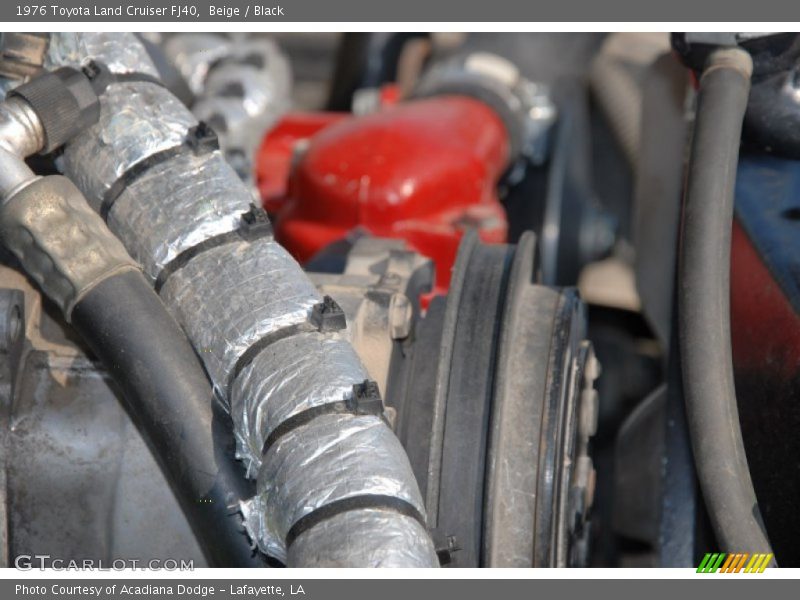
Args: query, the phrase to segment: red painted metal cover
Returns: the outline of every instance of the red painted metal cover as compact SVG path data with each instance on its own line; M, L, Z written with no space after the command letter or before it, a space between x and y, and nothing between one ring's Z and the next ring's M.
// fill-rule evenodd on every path
M257 177L266 209L273 214L277 239L301 262L307 261L321 249L359 229L377 236L404 239L415 250L433 259L437 268L436 291L446 291L458 244L466 228L475 227L485 242L505 242L507 227L505 213L497 195L497 184L509 161L509 145L504 125L492 110L482 103L465 97L447 96L402 103L367 116L347 117L340 115L291 115L283 119L266 137L258 158Z

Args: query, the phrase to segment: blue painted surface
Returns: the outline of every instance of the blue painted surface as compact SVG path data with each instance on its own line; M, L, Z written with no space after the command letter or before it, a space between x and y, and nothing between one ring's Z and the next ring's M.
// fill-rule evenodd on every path
M740 223L792 305L796 312L800 313L800 161L760 155L744 155L740 158L737 176L735 210Z

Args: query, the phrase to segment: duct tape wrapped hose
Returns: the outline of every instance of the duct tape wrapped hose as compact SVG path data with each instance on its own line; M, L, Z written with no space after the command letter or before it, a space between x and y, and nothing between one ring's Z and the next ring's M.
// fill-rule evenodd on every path
M424 523L424 505L403 449L372 403L372 414L363 414L357 397L367 375L348 341L313 318L326 305L297 263L272 238L268 228L248 231L251 197L247 188L223 161L187 109L151 79L156 72L142 45L130 34L66 33L53 35L46 59L47 65L79 65L90 59L104 64L118 79L110 81L102 94L100 122L66 146L63 157L64 171L74 180L153 281L205 364L219 398L231 411L239 453L257 479L257 496L241 505L247 528L260 549L295 566L438 566L438 561ZM283 435L263 452L269 434L283 426Z

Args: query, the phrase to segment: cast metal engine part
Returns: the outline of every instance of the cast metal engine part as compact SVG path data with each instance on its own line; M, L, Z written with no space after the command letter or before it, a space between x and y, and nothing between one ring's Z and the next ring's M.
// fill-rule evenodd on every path
M476 227L485 241L505 242L507 225L496 187L512 156L504 124L489 106L471 98L442 96L401 103L369 116L317 119L316 131L308 131L315 121L289 115L267 136L258 157L258 177L267 210L275 215L276 239L303 263L360 229L376 236L399 238L436 262L437 292L445 292L463 228ZM305 135L307 140L289 162L286 139L300 140ZM282 158L286 169L276 170L273 162ZM281 191L270 195L266 189L273 186Z
M321 292L332 297L345 313L348 326L346 333L368 371L371 379L375 381L387 402L388 416L393 423L396 419L396 408L393 403L399 384L400 368L405 362L409 345L413 343L415 325L420 317L419 297L431 289L434 277L432 261L418 253L409 250L402 240L364 236L356 240L346 256L346 263L341 273L309 272L309 276Z
M257 182L265 208L274 218L277 239L303 264L331 254L337 244L360 232L406 240L412 248L431 258L437 264L435 293L445 293L461 236L467 227L477 228L484 242L516 241L522 232L531 228L540 237L542 282L554 285L574 284L583 265L606 256L615 243L615 220L597 204L590 188L586 137L588 132L587 118L578 93L560 102L558 111L547 86L524 78L511 62L489 53L478 52L432 65L410 97L387 99L376 111L366 114L292 112L278 121L265 137L256 158Z
M347 116L337 113L288 115L266 136L257 156L258 184L267 210L275 216L277 238L301 263L309 260L330 245L361 229L377 236L399 238L436 262L436 292L445 293L462 232L469 227L477 228L485 241L505 242L508 224L501 202L501 185L521 176L528 164L542 165L547 155L549 137L557 112L546 87L523 78L511 62L492 54L476 53L435 66L426 74L411 97L370 114Z
M105 369L90 354L51 302L45 299L22 274L7 265L10 257L3 251L3 264L0 268L0 321L4 326L1 351L4 368L0 397L2 412L2 487L5 500L0 506L0 521L5 532L0 553L3 566L13 566L14 556L50 555L49 561L91 558L109 564L115 559L193 561L195 568L208 565L168 482L118 398L118 389Z
M528 80L523 76L512 62L497 55L483 52L475 52L448 60L434 66L422 78L412 96L420 98L442 95L461 95L474 98L492 107L504 123L510 141L512 157L517 158L521 156L535 164L543 164L547 153L550 133L557 117L557 111L548 86Z

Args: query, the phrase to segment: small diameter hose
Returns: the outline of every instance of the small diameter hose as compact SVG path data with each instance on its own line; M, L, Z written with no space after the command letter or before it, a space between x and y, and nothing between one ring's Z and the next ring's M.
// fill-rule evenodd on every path
M700 484L721 551L770 553L770 546L761 519L744 449L737 408L733 374L730 323L730 254L735 182L742 125L749 94L752 62L748 53L738 49L721 49L712 54L701 76L684 208L679 273L678 321L684 389L691 439Z
M261 556L252 549L238 512L238 502L252 495L242 464L233 457L233 435L225 427L225 416L216 410L210 384L187 338L140 272L127 271L102 281L77 302L71 314L72 324L109 371L121 390L129 413L150 445L183 509L207 559L212 566L265 566Z

